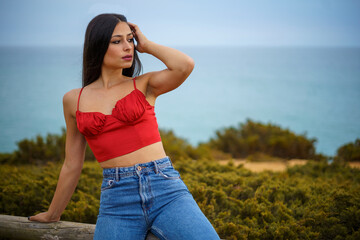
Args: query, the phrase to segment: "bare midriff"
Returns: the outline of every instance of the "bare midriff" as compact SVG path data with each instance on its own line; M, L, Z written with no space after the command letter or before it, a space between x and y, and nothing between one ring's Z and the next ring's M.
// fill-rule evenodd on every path
M163 158L167 156L164 149L163 145L161 141L154 143L139 149L133 152L114 158L99 163L102 168L127 167L129 167L139 163L144 163Z

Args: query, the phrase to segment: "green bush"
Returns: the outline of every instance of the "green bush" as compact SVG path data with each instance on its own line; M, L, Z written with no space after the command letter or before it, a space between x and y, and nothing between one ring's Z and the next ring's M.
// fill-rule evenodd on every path
M240 123L239 124L238 128L232 127L224 128L216 131L216 137L210 139L209 143L210 147L215 148L224 152L229 153L235 158L243 158L256 153L264 153L271 156L289 159L293 158L308 159L322 159L327 158L320 154L316 154L314 144L318 141L314 138L308 139L305 134L297 135L289 130L287 129L283 129L276 125L270 123L264 124L247 119L246 124Z
M62 161L64 159L65 145L65 140L64 133L61 137L55 134L50 134L48 133L45 139L38 134L35 139L26 139L22 140L17 143L19 149L15 153L15 159L16 159L23 163L22 160L32 164L51 161L56 162ZM63 133L66 130L62 129Z
M332 164L309 161L306 165L289 168L286 172L271 172L253 173L239 166L235 168L233 164L221 165L214 160L199 159L199 160L183 159L178 161L173 165L179 172L201 209L216 229L221 238L228 239L358 239L360 232L360 170L350 168L346 165ZM0 172L2 178L0 182L0 206L2 214L25 216L31 215L47 210L55 190L59 173L61 168L61 163L51 163L37 167L31 165L16 166L10 165L1 165ZM63 220L90 223L95 223L98 212L102 174L101 169L96 162L85 162L79 183L71 200L61 218Z
M48 133L45 138L39 135L32 139L28 139L26 138L16 143L18 148L12 153L0 153L0 163L4 163L16 165L27 164L33 164L40 165L45 164L48 162L62 162L65 157L66 130L63 126L61 129L62 134L52 134ZM91 150L87 144L86 148L85 159L88 160L96 160Z
M50 204L56 188L58 178L61 168L61 163L53 163L49 162L47 165L37 167L32 165L12 166L14 165L1 165L0 174L2 177L0 185L2 190L0 194L0 201L1 212L5 214L21 216L28 216L47 210ZM77 189L73 195L71 201L62 216L62 220L92 223L96 220L98 210L100 194L98 190L99 186L99 182L102 178L101 168L94 162L85 163Z
M360 140L358 137L353 144L352 142L343 145L337 149L337 155L335 156L334 161L343 162L360 161Z

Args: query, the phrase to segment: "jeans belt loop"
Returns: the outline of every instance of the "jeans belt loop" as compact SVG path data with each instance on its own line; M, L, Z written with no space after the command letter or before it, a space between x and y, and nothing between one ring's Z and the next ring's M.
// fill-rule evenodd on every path
M158 174L158 166L156 162L157 161L152 161L154 162L155 170L156 174Z
M120 168L116 167L116 171L115 176L116 174L115 179L116 177L116 182L120 181L119 180L118 169Z

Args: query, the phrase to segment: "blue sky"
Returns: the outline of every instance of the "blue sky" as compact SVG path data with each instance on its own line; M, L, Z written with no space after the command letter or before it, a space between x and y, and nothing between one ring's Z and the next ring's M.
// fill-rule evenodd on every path
M76 45L82 45L87 24L95 15L106 12L114 12L124 14L130 22L135 22L149 39L158 43L173 46L206 46L210 45L225 46L243 45L250 46L360 46L360 1L356 0L252 0L244 1L240 0L204 1L188 0L176 1L154 0L148 1L96 0L0 0L0 45Z

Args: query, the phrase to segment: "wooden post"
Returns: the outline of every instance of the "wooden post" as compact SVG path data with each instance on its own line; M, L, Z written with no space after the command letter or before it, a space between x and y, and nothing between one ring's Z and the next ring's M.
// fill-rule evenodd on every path
M61 221L52 223L42 223L33 221L29 221L26 217L13 216L0 214L0 239L19 240L78 240L92 240L93 238L95 228L95 224L89 224L65 221ZM156 236L151 233L150 232L145 240L159 240Z

